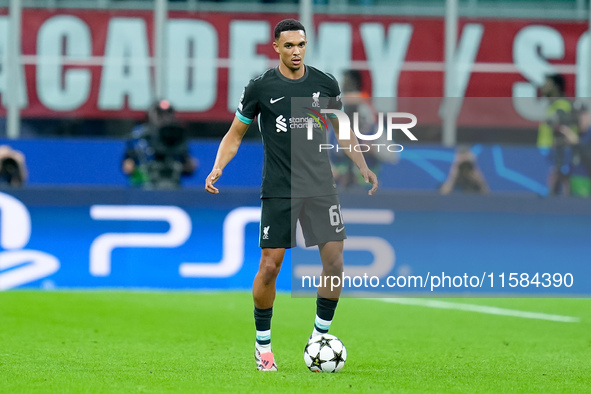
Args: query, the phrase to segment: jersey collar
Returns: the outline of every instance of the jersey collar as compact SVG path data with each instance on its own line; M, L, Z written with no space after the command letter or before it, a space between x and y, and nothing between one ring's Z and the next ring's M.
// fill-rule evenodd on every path
M282 80L286 82L293 83L298 83L302 82L306 80L309 74L309 70L307 65L304 65L305 69L305 75L298 79L291 79L286 77L279 71L279 67L278 66L274 69L277 76Z

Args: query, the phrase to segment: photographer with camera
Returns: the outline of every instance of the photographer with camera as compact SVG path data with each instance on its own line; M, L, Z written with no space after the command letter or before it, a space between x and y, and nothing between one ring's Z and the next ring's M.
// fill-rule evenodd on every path
M454 159L452 163L446 180L439 189L440 194L445 195L455 192L478 194L487 194L490 190L488 185L478 165L476 157L469 146L463 145L459 145L456 149Z
M564 97L565 89L565 80L563 75L556 74L546 76L545 84L541 88L541 94L549 99L550 101L546 114L545 120L539 127L537 144L548 157L552 164L548 178L548 187L550 195L571 195L571 165L573 154L572 146L567 141L564 135L560 132L560 128L564 126L569 127L574 133L578 133L578 120L571 101Z
M587 197L591 196L591 114L587 105L580 101L576 101L573 106L574 112L577 116L579 133L574 132L569 126L563 125L559 127L559 131L572 150L572 159L570 165L570 189L571 195L579 197Z
M174 189L180 187L182 176L190 176L197 170L197 160L190 155L184 128L177 121L174 110L167 100L160 100L152 105L147 112L147 122L136 127L132 130L131 137L126 144L126 148L122 162L122 171L129 176L131 186L139 186L149 189Z
M22 187L28 179L28 173L25 161L25 157L23 153L17 150L12 149L9 145L0 145L0 186L18 187Z

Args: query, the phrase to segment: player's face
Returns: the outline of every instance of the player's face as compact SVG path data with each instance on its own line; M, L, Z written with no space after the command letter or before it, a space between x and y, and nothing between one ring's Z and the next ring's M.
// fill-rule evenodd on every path
M292 71L296 71L300 70L303 64L306 48L306 37L304 31L300 30L296 31L285 31L281 33L279 39L274 42L273 44L275 51L280 55L280 62Z

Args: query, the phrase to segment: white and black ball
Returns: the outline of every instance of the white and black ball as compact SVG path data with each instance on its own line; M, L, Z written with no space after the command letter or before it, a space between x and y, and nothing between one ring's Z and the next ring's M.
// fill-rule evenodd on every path
M345 347L341 341L336 336L328 334L322 334L311 338L308 342L304 350L304 360L308 368L313 372L339 372L343 367L347 357L347 352Z

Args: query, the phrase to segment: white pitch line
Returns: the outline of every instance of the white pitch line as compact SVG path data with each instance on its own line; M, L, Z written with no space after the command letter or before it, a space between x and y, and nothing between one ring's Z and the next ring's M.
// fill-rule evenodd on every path
M380 298L375 300L390 303L419 306L441 309L459 310L486 314L517 317L521 318L545 320L558 322L573 323L580 322L580 318L568 316L549 314L537 312L523 311L483 305L456 303L445 301L427 299L407 298Z

